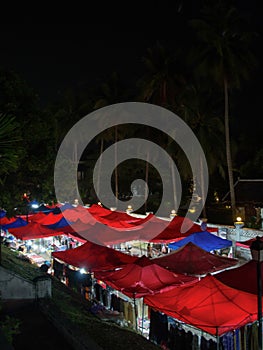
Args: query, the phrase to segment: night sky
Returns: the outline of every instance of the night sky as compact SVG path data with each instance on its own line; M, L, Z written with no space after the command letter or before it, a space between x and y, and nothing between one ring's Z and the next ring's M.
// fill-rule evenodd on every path
M158 41L165 46L173 47L185 39L180 22L198 13L198 1L187 1L187 5L180 6L181 1L176 1L177 9L174 13L174 22L168 20L158 24L142 27L137 26L136 20L132 22L134 26L120 26L116 22L112 24L91 23L88 19L86 24L50 24L32 23L0 24L0 40L1 44L0 67L15 70L36 92L39 96L41 104L45 104L53 100L66 89L80 90L87 87L97 86L108 78L112 72L116 71L120 75L120 80L124 80L128 86L134 84L134 80L142 76L143 72L142 56L146 54L147 48L152 46ZM259 120L257 111L260 107L261 101L260 87L263 75L261 66L259 65L258 71L244 88L242 94L242 106L239 111L244 115L252 110L253 117ZM257 1L236 1L241 12L249 17L256 30L262 33L261 15L257 6ZM258 44L259 62L262 57L262 45Z
M66 25L36 25L32 28L27 26L23 27L19 30L11 25L1 32L1 48L0 67L13 69L17 72L37 91L42 101L46 102L55 97L60 92L67 88L78 89L89 86L97 85L108 78L111 73L115 71L119 73L121 79L125 74L125 80L140 76L139 72L142 67L141 58L146 52L146 48L156 43L156 38L147 36L139 31L119 31L112 29L104 32L90 26L80 25L67 26Z

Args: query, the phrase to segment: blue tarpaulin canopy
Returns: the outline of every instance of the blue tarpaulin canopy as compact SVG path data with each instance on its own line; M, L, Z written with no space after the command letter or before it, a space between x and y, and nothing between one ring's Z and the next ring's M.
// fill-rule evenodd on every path
M18 217L16 220L8 224L2 225L2 229L4 230L8 230L10 228L16 228L26 226L28 224L27 221L23 220L22 218Z
M71 224L69 221L67 221L63 216L63 218L58 221L59 222L52 224L46 226L51 229L55 229L62 228Z
M225 247L229 247L232 245L232 241L225 239L219 237L214 235L207 231L204 231L200 232L194 233L183 239L179 241L171 243L167 246L171 249L175 250L183 246L189 242L193 242L192 243L209 252L213 250L227 248Z
M0 209L0 218L2 218L6 216L6 211L4 209Z

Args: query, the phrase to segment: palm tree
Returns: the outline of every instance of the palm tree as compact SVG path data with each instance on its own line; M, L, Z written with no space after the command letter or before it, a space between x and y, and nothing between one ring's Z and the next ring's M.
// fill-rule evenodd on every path
M199 141L205 154L208 166L209 174L213 174L217 170L224 178L224 158L222 150L223 146L224 127L222 121L217 115L217 102L215 96L211 90L210 92L204 87L198 87L192 84L185 89L182 99L182 103L180 107L180 114L185 121L191 128ZM200 178L201 183L197 184L200 188L197 194L201 195L201 199L203 208L203 216L206 217L206 208L204 198L204 178L202 172ZM184 166L179 157L178 161L181 166ZM203 169L203 164L200 163L198 168ZM187 167L183 172L187 175ZM201 162L202 160L201 158L196 161Z
M140 90L139 99L145 102L153 103L172 110L176 104L176 99L180 90L184 86L185 82L183 72L184 70L178 58L175 53L168 50L158 42L155 46L147 49L147 53L142 59L145 69L145 74L138 82L138 86Z
M247 27L235 8L222 1L217 2L210 2L209 5L204 7L201 13L202 18L190 21L190 23L198 37L199 41L199 46L195 47L195 58L197 59L192 61L197 65L198 69L196 70L201 79L209 77L223 89L224 97L224 117L225 139L226 156L228 172L229 184L232 212L233 218L235 218L236 210L231 149L229 123L229 112L230 108L229 95L230 88L239 88L242 80L248 78L250 69L255 65L255 59L253 54L250 50L252 34L247 31Z
M107 81L106 81L100 85L97 99L94 105L94 109L98 109L113 104L121 102L125 97L126 90L124 89L116 72L113 72ZM115 183L115 189L116 207L119 194L119 190L118 167L117 168L118 160L118 154L117 143L121 136L122 136L123 128L115 125L113 134L111 128L104 132L99 135L100 143L100 154L102 154L104 147L104 141L114 141L115 147L114 157L115 167L114 173ZM98 181L97 185L98 193L100 188L100 177L98 177ZM99 174L100 172L101 164L99 164Z
M185 84L184 69L180 59L180 52L169 51L157 41L155 46L151 48L148 48L146 55L142 59L145 69L145 74L138 82L138 86L140 90L139 98L140 100L162 106L170 110L174 110L179 103L180 99L181 90ZM146 161L145 177L145 181L147 184L149 177L149 168ZM175 183L173 180L173 193L176 194ZM174 196L174 206L177 207L176 196ZM167 140L164 140L163 145L165 148L167 145ZM148 129L146 133L148 137L150 133ZM174 179L173 171L170 177ZM145 200L145 208L147 208L147 203ZM171 165L171 172L173 168Z
M22 140L19 135L19 124L15 121L15 117L11 117L7 115L0 114L0 158L1 160L0 175L8 174L9 173L17 168L19 161L19 154L21 150L18 143ZM0 183L2 183L2 179L0 179Z

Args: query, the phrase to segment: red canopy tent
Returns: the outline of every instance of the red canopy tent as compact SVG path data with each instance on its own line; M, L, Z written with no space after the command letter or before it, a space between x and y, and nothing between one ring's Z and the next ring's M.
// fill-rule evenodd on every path
M116 250L87 241L86 243L76 248L64 251L54 252L52 254L53 258L56 258L63 261L68 264L74 266L81 268L84 268L89 271L111 270L121 266L125 264L134 262L137 258L133 256L120 252Z
M22 240L26 240L42 238L53 236L57 236L63 234L63 232L58 232L48 228L45 226L35 222L32 222L27 225L22 227L15 228L11 228L10 227L9 232L17 238Z
M215 336L220 336L229 331L240 328L246 324L257 320L257 296L231 288L218 281L214 276L208 275L192 286L175 288L169 291L151 296L146 296L144 299L146 304L170 316L183 322L196 327Z
M119 244L123 242L127 242L129 241L136 240L139 238L137 225L135 228L125 229L124 228L120 229L115 228L99 223L95 223L97 224L93 225L86 230L81 231L79 230L77 231L80 236L87 240L103 245L110 245ZM74 224L73 227L74 229Z
M0 219L0 225L5 225L10 224L16 220L17 219L16 217L8 218L6 216L1 218Z
M124 212L113 211L107 215L100 217L102 216L95 216L98 221L112 227L130 227L138 225L141 225L148 221L153 215L151 214L144 218L137 218L130 215Z
M178 286L196 282L198 278L173 273L153 263L144 256L139 258L134 262L126 265L119 270L111 272L96 272L95 277L100 280L101 280L113 288L120 291L124 294L131 298L139 298L147 295L165 291Z
M84 223L89 224L94 224L97 222L96 218L95 218L89 213L88 209L81 206L77 206L79 207L75 207L68 209L67 209L62 213L66 220L70 222L75 222L79 220Z
M190 242L185 245L177 250L167 255L155 258L151 260L155 263L174 272L179 273L193 275L202 275L215 272L221 270L235 266L238 264L238 260L230 258L219 256L208 252L197 246L191 242Z
M192 233L196 232L201 231L201 230L200 226L194 223L189 219L184 217L179 216L175 216L171 221L167 227L159 234L150 241L153 242L157 243L168 242L166 243L171 242L179 239L184 238ZM183 233L181 232L183 223L186 225L186 231Z
M78 232L82 237L86 239L99 244L110 245L117 244L134 240L148 241L161 242L168 242L183 238L189 235L194 231L196 232L197 228L200 230L200 226L195 224L186 232L182 234L179 226L182 224L183 220L180 220L180 224L177 229L175 224L171 224L170 222L165 220L159 219L153 216L146 221L143 225L138 226L134 225L127 227L120 227L122 228L108 226L101 223L97 223L90 228L84 232ZM157 234L159 239L152 239Z
M112 211L108 209L104 208L99 205L95 204L92 205L92 206L88 208L89 213L91 213L93 215L104 216L109 215Z
M29 219L32 221L40 223L38 224L47 225L52 225L58 222L63 218L63 214L59 213L60 214L53 214L51 211L50 213L46 215L47 214L41 214L41 216L39 216L39 213L38 213L34 215Z
M215 275L215 279L216 278L223 283L233 288L250 293L257 295L258 291L257 286L257 261L251 260L245 264L232 270L224 271ZM263 263L261 263L261 272L263 277Z
M255 238L250 239L245 241L236 242L236 246L242 247L245 248L250 249L250 247L252 243L253 242L257 239ZM259 238L261 239L259 240L263 241L263 236Z
M31 223L32 221L41 223L41 219L42 220L47 216L46 214L42 212L37 212L39 213L34 214L29 217Z

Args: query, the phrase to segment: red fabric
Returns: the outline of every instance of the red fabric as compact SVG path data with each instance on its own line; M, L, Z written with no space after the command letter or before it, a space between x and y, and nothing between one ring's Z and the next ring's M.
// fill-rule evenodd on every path
M173 273L161 267L146 260L144 256L133 263L125 265L122 269L112 272L96 272L95 275L96 278L103 281L113 288L120 291L131 298L135 297L139 298L147 295L165 291L178 286L196 282L197 278Z
M138 236L137 230L129 230L113 228L107 226L100 223L96 223L96 224L90 227L89 229L82 232L78 231L79 235L85 239L100 244L104 245L108 245L121 244L119 243L135 240L139 237Z
M88 207L88 211L93 215L104 216L109 215L112 211L108 209L104 208L99 205L93 204L89 209Z
M72 222L71 225L69 225L59 228L54 229L59 232L63 232L65 234L70 234L79 236L83 238L81 235L83 232L83 234L87 234L88 230L94 225L84 223L79 220L75 221L77 222ZM87 240L86 238L85 241Z
M145 218L137 218L127 214L127 213L115 211L111 211L108 215L102 216L96 216L96 219L100 222L112 227L117 227L121 228L122 227L126 228L138 225L141 225L148 221L152 215L149 215Z
M257 261L252 260L239 267L226 271L216 274L215 277L216 278L223 283L233 288L250 293L254 294L258 294L257 283ZM263 263L261 263L261 273L263 277Z
M221 335L227 332L241 327L246 324L257 320L257 296L236 290L225 285L218 281L214 276L208 275L193 285L188 287L180 287L163 293L145 297L144 302L150 306L163 312L168 315L188 324L192 325L205 331L213 335Z
M175 222L171 223L165 220L156 218L155 216L151 216L143 225L138 226L136 225L124 228L111 227L98 223L84 232L79 232L80 235L87 240L101 244L111 245L129 241L136 240L159 242L168 242L183 238L198 230L200 231L200 226L194 224L194 226L185 233L183 235L180 231L180 227L176 228ZM183 218L181 218L177 221L181 223L177 225L181 225L183 221ZM152 238L158 233L158 238L154 239Z
M35 239L53 236L57 236L63 234L62 232L58 232L48 228L45 226L38 223L32 222L27 225L22 227L16 228L11 228L10 227L9 232L17 238L23 240Z
M201 229L199 225L194 223L190 219L183 217L179 216L175 216L171 221L167 227L159 234L151 240L152 242L159 243L165 242L167 243L172 242L176 240L184 238L188 236L193 233L201 231Z
M67 221L71 222L75 222L79 220L83 223L90 224L95 224L97 221L93 216L91 213L89 213L88 209L80 206L77 207L68 209L67 208L64 212L63 210L63 215Z
M251 238L253 239L245 240L247 241L236 242L236 245L242 247L250 249L250 245L257 239L255 238ZM260 240L263 241L263 237L260 237Z
M167 255L158 258L152 259L153 262L172 271L179 273L191 275L201 275L211 273L228 268L234 266L238 264L238 260L230 258L224 257L209 253L197 246L191 242L190 242L185 245L177 250Z
M50 213L39 218L38 218L37 222L43 225L51 225L55 224L60 221L63 217L64 216L60 213L61 214L53 214L51 211ZM35 215L34 215L31 220L34 221Z
M41 220L45 220L43 219L47 216L46 214L42 212L37 212L39 213L34 214L30 217L30 221L33 222L40 222Z
M12 222L16 221L17 217L7 218L6 216L2 218L0 218L0 224L3 225L11 224Z
M63 261L68 264L81 268L85 268L88 272L89 271L112 270L125 264L134 262L137 258L104 246L98 245L94 243L87 241L86 243L76 248L67 250L68 251L53 252L52 255L53 257Z

